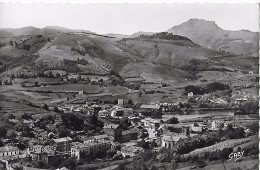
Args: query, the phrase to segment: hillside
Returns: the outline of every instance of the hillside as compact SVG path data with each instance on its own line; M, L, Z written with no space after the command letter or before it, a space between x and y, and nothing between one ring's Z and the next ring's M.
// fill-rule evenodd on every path
M226 51L238 54L243 54L255 56L258 56L258 37L259 37L258 33L245 30L235 31L230 31L221 29L216 23L212 21L208 21L201 19L191 19L186 22L177 26L173 27L166 31L175 34L185 36L189 38L194 42L198 44L209 48Z
M31 28L24 29L24 35L0 38L0 60L1 72L4 74L15 74L23 72L25 67L29 66L29 70L35 74L52 69L65 71L69 73L80 73L103 74L108 73L112 70L118 72L124 77L142 77L149 81L156 80L160 81L165 80L181 81L186 79L195 78L198 71L226 71L251 70L256 71L258 67L257 62L257 58L248 57L241 55L237 55L223 51L219 51L203 47L195 43L189 38L165 32L152 34L140 34L140 36L132 38L126 38L109 35L100 35L95 33L79 30L73 30L60 27L48 27L44 28L42 34L38 34L37 29Z

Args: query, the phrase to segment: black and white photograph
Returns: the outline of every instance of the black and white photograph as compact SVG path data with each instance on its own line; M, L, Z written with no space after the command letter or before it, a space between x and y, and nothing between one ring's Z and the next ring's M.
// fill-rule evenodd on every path
M1 2L0 7L0 170L191 170L259 170L259 3L168 3L133 3L129 2L115 3L7 3Z

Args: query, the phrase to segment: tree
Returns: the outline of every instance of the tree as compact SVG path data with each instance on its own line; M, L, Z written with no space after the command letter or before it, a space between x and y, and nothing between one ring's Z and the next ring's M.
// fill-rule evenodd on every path
M9 119L15 119L15 116L12 114L10 114L6 117Z
M38 161L38 166L41 168L45 167L44 166L44 162L42 161Z
M7 133L7 129L6 126L0 126L0 138L4 138L5 137Z
M179 106L180 108L184 108L183 102L182 104L180 101Z
M76 158L72 157L69 158L63 162L62 161L62 166L64 166L70 170L75 170L77 165Z
M61 76L58 71L56 74L56 76L57 78Z
M111 157L112 157L116 154L116 150L115 150L109 149L111 150L107 150L107 155Z
M178 118L173 116L173 117L167 120L166 123L169 124L178 124L179 122Z
M50 72L49 70L48 75L49 78L54 78L54 76L51 70Z
M59 113L59 110L57 106L54 107L54 112Z
M65 137L69 136L70 133L69 132L66 128L61 128L58 130L58 134L59 138Z
M30 50L31 46L26 44L23 44L23 49L27 50L28 52Z
M126 168L125 169L126 163L122 163L120 164L119 164L117 169L120 170L125 170Z
M175 170L173 169L177 169L178 165L179 164L175 162L177 161L172 161L170 164L170 169Z
M143 96L142 95L142 91L139 91L139 97Z
M15 131L11 129L11 130L8 131L6 135L7 138L12 139L10 138L15 138L17 135Z
M49 108L47 104L44 104L43 109L47 110L48 112L49 110Z
M245 103L244 103L240 109L241 111L247 114L258 114L259 109L259 105L258 101L250 101Z
M196 166L200 168L202 168L206 166L206 163L198 159L195 163Z
M259 126L258 122L255 122L249 125L249 129L251 130L253 134L257 134L259 131Z
M0 147L3 147L4 145L4 144L0 139Z
M23 113L21 117L23 119L28 120L33 119L31 115L28 113Z
M130 98L128 101L128 105L133 105L133 102Z
M13 80L15 78L14 74L11 74L10 78Z
M152 148L158 147L157 146L157 142L156 144L155 140L153 140L150 145L151 147Z
M12 40L10 40L9 43L10 46L14 46L12 45L14 44Z
M122 128L126 130L129 129L130 125L131 127L131 122L128 117L123 117L123 120L122 118L119 124Z
M54 157L51 162L51 165L56 168L60 167L58 166L62 164L62 158L58 157Z

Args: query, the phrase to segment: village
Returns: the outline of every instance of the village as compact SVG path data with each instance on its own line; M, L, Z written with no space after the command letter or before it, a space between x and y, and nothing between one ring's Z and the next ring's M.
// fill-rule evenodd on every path
M247 27L225 30L220 23L228 23L233 26L243 23L238 17L244 4L235 12L225 7L236 18L222 22L215 20L217 15L210 20L195 18L193 11L197 5L192 4L187 11L176 13L181 8L165 4L166 9L161 12L170 15L158 17L159 9L152 7L149 14L144 8L125 16L127 5L113 16L109 15L115 11L108 6L106 13L102 10L95 14L88 14L94 7L75 8L73 13L61 15L57 21L42 23L41 27L0 28L0 170L149 170L187 170L191 169L204 170L253 170L258 169L259 141L259 33L247 30ZM133 22L147 15L154 20L149 27L161 26L159 21L165 22L165 28L151 32L142 32L149 29L144 29L128 24L134 14L139 15L133 19ZM31 12L30 19L24 18L24 24L29 23L32 14L37 18L45 17L41 22L53 19L60 15L62 11L52 13L52 17L47 17L52 8L33 10L22 10L19 15L23 16L27 11ZM60 21L68 22L75 19L75 27L70 23L66 25L76 28L79 23L87 26L76 29L59 27ZM206 12L205 19L212 14L213 10L202 10L200 3L197 13ZM23 18L14 16L12 23L21 23ZM97 23L100 29L92 30L91 21ZM120 28L108 32L109 24ZM124 33L125 27L132 29L131 33ZM136 4L130 9L137 10L141 4ZM121 26L117 16L124 18ZM58 7L53 9L63 8L67 13L69 8ZM145 19L136 25L147 23ZM98 33L104 27L104 34ZM219 7L214 10L222 13ZM249 7L244 15L251 11ZM100 19L96 19L103 14L106 14ZM226 20L230 17L220 17ZM187 19L179 20L182 16ZM169 23L177 21L182 23ZM211 5L217 7L222 5Z
M3 138L0 150L1 165L5 168L12 170L21 167L28 170L31 168L39 169L54 168L72 169L79 165L88 169L90 164L94 164L98 167L109 167L113 161L123 161L137 157L146 150L150 150L154 153L159 152L161 148L173 149L179 143L186 139L192 139L202 135L207 135L214 132L223 131L229 128L242 130L243 135L234 137L234 139L238 140L243 137L247 140L235 141L236 145L245 143L253 140L249 137L258 132L253 132L251 126L256 120L254 117L246 116L239 117L234 115L234 108L253 99L248 96L239 94L228 103L224 100L219 98L212 99L209 95L193 95L193 92L189 92L186 97L185 101L174 103L142 104L138 106L133 104L134 101L119 99L113 103L87 102L84 104L66 103L53 108L44 108L48 110L54 109L55 114L35 119L32 115L24 113L21 117L10 115L6 118L6 122L16 127L12 137ZM219 112L229 112L226 116L217 115L205 117L198 117L180 120L175 115L181 114L188 116L200 112L211 112L212 109ZM202 104L198 101L206 101L213 103L214 107L209 108L198 106ZM220 141L230 140L227 138Z

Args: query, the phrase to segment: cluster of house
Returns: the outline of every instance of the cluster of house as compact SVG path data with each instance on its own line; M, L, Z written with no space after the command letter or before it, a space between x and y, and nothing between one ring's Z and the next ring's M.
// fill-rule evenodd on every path
M212 131L227 127L227 123L223 121L209 120L207 122L193 123L188 123L168 124L156 118L152 118L151 115L155 115L162 114L163 109L170 104L150 105L142 105L137 109L133 110L132 108L124 108L122 99L118 99L118 105L99 105L95 104L77 105L69 105L58 107L66 113L67 112L81 112L82 110L105 118L114 119L128 117L131 122L130 130L125 130L118 124L105 124L101 135L91 136L84 135L85 132L79 132L80 135L76 135L81 139L76 142L70 137L58 138L53 134L54 139L52 139L47 145L43 144L31 145L27 148L26 152L20 150L14 146L8 146L0 147L0 159L7 160L26 157L31 161L41 161L45 164L48 164L58 157L63 158L74 157L79 160L92 156L94 158L101 154L105 154L109 150L116 150L118 155L119 154L125 157L132 157L144 151L142 143L149 143L150 147L152 143L156 143L156 146L151 147L156 151L162 147L169 148L173 148L176 142L182 139L189 138L196 135L201 134L208 130ZM33 129L38 134L45 133L42 131L36 131L40 129ZM60 118L56 118L57 122L61 122ZM31 122L27 122L30 126ZM143 135L144 131L147 135ZM41 134L38 139L42 136Z
M93 103L88 103L84 105L73 104L63 105L58 107L58 109L63 111L64 113L75 112L79 112L89 114L89 115L94 114L99 116L100 117L122 118L128 116L126 117L134 116L137 114L139 116L157 116L159 117L159 119L162 114L162 110L164 106L160 105L141 105L138 109L134 110L131 108L125 108L123 105L123 100L119 99L117 105L110 104L106 104L100 105Z
M119 79L115 76L111 75L107 76L109 75L85 75L75 74L69 73L71 74L68 74L66 78L63 79L64 82L68 82L70 80L80 80L87 81L93 84L97 84L104 83L110 84L114 82L114 81L117 82L118 80Z

